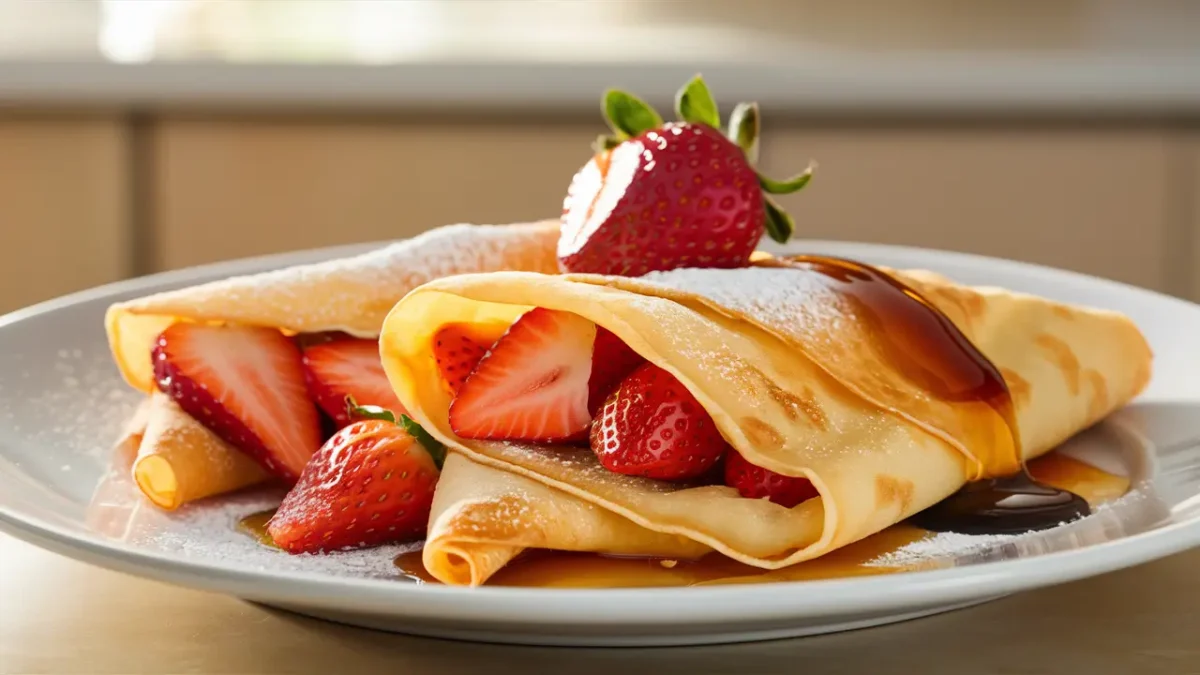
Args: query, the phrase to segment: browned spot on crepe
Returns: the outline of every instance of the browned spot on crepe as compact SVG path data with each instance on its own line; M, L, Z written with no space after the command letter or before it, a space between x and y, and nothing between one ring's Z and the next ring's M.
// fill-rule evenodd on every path
M1001 374L1007 384L1012 400L1014 407L1019 410L1028 405L1031 395L1031 385L1015 371L1007 368L1001 368Z
M442 529L459 535L468 534L475 538L495 540L521 541L525 546L535 546L548 540L540 518L533 517L529 502L514 495L506 495L501 497L462 506ZM501 514L507 517L496 517Z
M1109 404L1107 383L1102 373L1094 369L1088 369L1083 373L1091 388L1091 396L1089 400L1088 416L1089 420L1098 420L1107 413Z
M926 287L923 291L923 295L945 314L963 331L970 333L975 321L982 316L986 308L986 301L980 294L962 289L942 286L942 287Z
M1070 347L1063 341L1049 334L1044 333L1037 336L1035 342L1046 354L1047 358L1053 362L1060 370L1067 383L1071 395L1078 395L1080 388L1080 379L1081 375L1079 362Z
M773 451L782 448L784 439L776 429L766 422L754 417L747 417L742 420L741 426L751 443L758 448Z
M810 388L806 387L798 394L782 389L774 381L756 368L750 368L750 371L757 380L759 386L766 390L769 397L781 407L786 417L791 421L798 421L802 415L808 418L814 427L820 430L825 430L827 425L826 415Z
M1054 304L1052 307L1053 312L1058 318L1066 320L1075 320L1075 313L1068 307L1061 305Z
M879 475L875 481L875 494L877 507L882 508L895 504L902 511L907 510L913 496L915 487L912 481L899 479L891 476Z

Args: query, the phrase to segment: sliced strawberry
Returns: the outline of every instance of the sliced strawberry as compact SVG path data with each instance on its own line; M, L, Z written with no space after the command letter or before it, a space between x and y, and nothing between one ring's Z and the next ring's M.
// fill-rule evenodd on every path
M589 412L593 417L603 404L606 399L625 377L646 361L612 333L602 327L597 326L592 356L592 370L588 384L589 390L588 406Z
M790 508L818 495L817 491L810 481L804 478L786 476L752 464L736 452L730 452L725 460L724 477L725 485L735 488L745 498L766 498L775 503Z
M449 324L439 329L433 339L433 354L444 383L451 396L456 396L461 389L463 384L485 354L494 340L481 341L468 325L460 324Z
M582 437L591 423L588 402L592 349L596 334L595 324L573 313L536 308L521 316L495 344L464 383L449 409L449 424L456 434L465 438L522 440L544 442L571 440Z
M308 395L300 352L290 339L272 328L222 327L180 323L167 328L157 339L151 354L157 385L190 415L232 445L246 453L274 474L293 483L300 475L309 458L322 445L319 415Z
M432 453L403 428L390 421L372 419L353 423L333 435L313 457L268 524L268 532L279 547L294 554L373 546L391 541L419 538L424 534L439 473L440 452L436 449Z
M606 400L592 427L590 437L591 448L603 466L614 472L665 480L682 480L696 478L712 468L729 448L712 419L695 398L670 373L648 362L631 373Z
M352 422L347 410L347 396L352 397L357 404L376 406L401 414L405 412L383 370L377 340L345 338L310 346L303 351L303 358L307 385L311 396L339 428Z

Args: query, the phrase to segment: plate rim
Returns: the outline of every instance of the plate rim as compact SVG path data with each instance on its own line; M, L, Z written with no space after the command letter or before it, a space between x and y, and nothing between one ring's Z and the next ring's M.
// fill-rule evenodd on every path
M414 616L429 616L434 609L441 618L461 620L464 604L472 620L535 624L560 621L574 625L628 624L632 615L638 622L704 624L722 620L764 620L843 611L880 610L1010 593L1084 578L1136 565L1200 546L1200 517L1077 549L962 567L906 572L900 575L692 587L578 588L455 587L381 579L347 577L301 571L272 571L169 555L77 534L0 504L0 529L32 544L98 566L170 583L248 597L257 595L344 609L347 603L327 604L332 600L351 601L357 608L394 614L413 599ZM104 298L224 276L232 276L359 253L401 240L388 240L246 257L132 278L72 293L0 316L0 330L18 322ZM908 246L831 240L794 240L785 246L789 250L810 247L837 255L902 257L955 265L978 264L1045 283L1074 285L1156 299L1185 311L1200 310L1196 303L1119 281L1033 263L955 251ZM231 591L230 585L248 589L257 584L269 593L260 594ZM586 616L570 609L587 602ZM799 591L808 595L800 606L795 603ZM533 612L522 620L513 614ZM667 603L646 602L660 597Z

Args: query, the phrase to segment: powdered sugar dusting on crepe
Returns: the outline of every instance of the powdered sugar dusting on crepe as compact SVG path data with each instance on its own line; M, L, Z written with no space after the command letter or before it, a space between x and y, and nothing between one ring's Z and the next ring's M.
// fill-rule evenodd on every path
M558 271L553 247L558 228L549 222L503 226L453 225L431 230L416 237L356 256L222 280L136 300L121 306L134 314L165 314L214 321L229 321L274 326L298 332L311 332L340 330L363 337L376 337L388 310L408 292L427 281L458 274L512 270L553 273Z

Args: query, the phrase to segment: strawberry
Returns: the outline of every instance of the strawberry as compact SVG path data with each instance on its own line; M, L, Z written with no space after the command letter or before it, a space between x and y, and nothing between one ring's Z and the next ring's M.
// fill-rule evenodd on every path
M589 389L588 410L593 418L608 396L626 376L643 363L644 359L608 330L597 326L592 355L592 369L588 385Z
M730 452L726 458L724 470L724 485L736 488L741 496L749 498L766 498L789 509L819 494L810 481L804 478L787 476L753 465L737 452Z
M648 362L631 373L606 400L590 432L591 448L605 468L621 474L636 475L663 480L683 480L696 478L711 469L729 449L712 419L695 398L668 372Z
M169 327L157 339L151 354L157 386L191 416L225 440L257 461L273 474L293 483L300 475L310 457L321 445L320 415L307 394L300 350L289 339L275 329L178 323Z
M455 433L465 438L522 440L544 442L580 439L591 422L588 406L592 348L596 335L595 324L573 313L536 308L521 316L495 344L467 379L449 409L449 424Z
M352 422L347 405L347 397L351 397L359 404L377 406L400 413L405 412L383 370L377 341L367 339L343 338L307 347L303 352L306 381L311 396L339 428Z
M488 346L493 341L481 342L471 331L469 327L463 324L449 324L439 329L433 340L433 353L440 373L451 396L457 395L465 381L488 350Z
M445 448L411 420L402 416L399 426L390 413L381 409L364 407L373 418L354 422L331 437L313 457L268 524L268 531L275 543L289 553L301 554L377 545L391 541L418 538L424 534Z
M689 267L729 268L746 266L765 229L776 241L787 242L795 227L790 217L762 192L785 194L800 190L811 178L813 168L785 181L774 181L756 172L752 165L757 153L758 105L741 103L731 115L729 137L720 131L721 121L717 106L702 79L696 77L678 93L676 109L681 122L664 123L658 113L638 98L612 89L604 97L605 114L616 135L601 139L602 150L575 175L564 201L561 233L557 251L563 271L636 276L652 271Z

